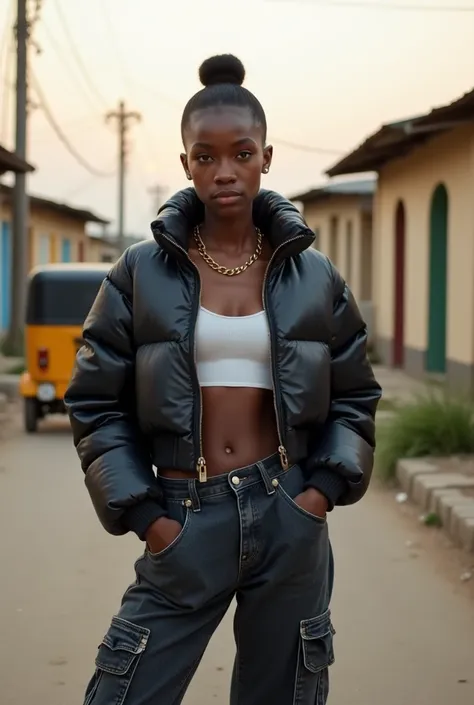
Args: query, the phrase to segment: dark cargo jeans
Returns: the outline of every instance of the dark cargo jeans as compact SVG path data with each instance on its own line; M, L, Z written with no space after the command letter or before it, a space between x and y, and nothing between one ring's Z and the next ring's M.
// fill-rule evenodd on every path
M328 668L333 662L333 631L329 608L333 579L333 563L326 520L311 516L292 501L303 489L303 473L297 465L283 472L277 455L268 459L200 484L194 481L160 479L170 516L183 524L182 532L172 544L156 556L147 550L135 564L137 580L125 593L121 606L98 650L95 673L86 692L85 705L177 705L181 702L212 635L236 596L237 604L234 626L237 649L232 681L230 701L232 705L326 705L329 688Z

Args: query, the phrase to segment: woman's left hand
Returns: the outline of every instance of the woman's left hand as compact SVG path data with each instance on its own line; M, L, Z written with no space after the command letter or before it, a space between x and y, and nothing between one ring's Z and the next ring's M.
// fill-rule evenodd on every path
M309 488L297 496L294 500L296 504L307 512L317 517L324 519L326 518L328 507L328 501L322 493L313 488Z

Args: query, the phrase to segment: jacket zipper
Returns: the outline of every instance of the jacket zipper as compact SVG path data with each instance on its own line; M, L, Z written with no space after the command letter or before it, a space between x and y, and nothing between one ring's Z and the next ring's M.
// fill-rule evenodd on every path
M300 239L300 236L289 239L276 248L272 254L265 272L262 287L262 301L263 307L266 313L270 332L270 359L272 375L273 399L279 444L278 451L282 468L285 472L289 467L289 460L287 451L285 447L283 433L281 429L281 424L282 414L278 402L277 383L274 360L274 343L275 335L271 318L266 301L266 285L269 272L274 259L279 250L291 242Z
M202 395L202 390L197 375L197 348L195 332L201 303L201 297L202 285L199 270L188 256L189 260L196 272L198 284L198 301L196 310L194 316L192 335L193 356L194 362L194 368L196 379L196 383L199 393L198 429L199 443L199 456L196 465L196 469L199 482L207 482L207 464L203 453L202 418L202 408L203 404Z
M197 426L197 436L199 439L198 458L196 464L196 470L199 482L207 482L207 466L203 451L202 424L202 392L197 375L197 358L195 332L196 324L201 302L201 279L199 270L189 256L186 250L175 242L164 233L160 235L165 238L171 245L179 250L185 255L191 266L195 271L198 284L198 297L197 306L195 311L192 332L192 340L195 382L199 396L199 408L197 416L198 421Z

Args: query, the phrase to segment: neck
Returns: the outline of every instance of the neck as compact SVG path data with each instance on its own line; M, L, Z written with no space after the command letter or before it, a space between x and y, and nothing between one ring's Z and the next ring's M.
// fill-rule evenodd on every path
M237 220L218 218L213 214L206 211L204 223L201 229L201 236L205 242L207 247L216 250L223 250L231 254L238 254L242 251L254 248L256 239L256 233L251 210L246 216Z

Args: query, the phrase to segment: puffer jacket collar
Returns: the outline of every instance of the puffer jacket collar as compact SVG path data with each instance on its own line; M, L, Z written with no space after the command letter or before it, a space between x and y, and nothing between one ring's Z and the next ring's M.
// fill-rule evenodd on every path
M300 213L292 203L277 193L269 190L261 190L254 201L254 221L268 239L274 250L281 250L282 257L294 256L310 246L314 240L314 233L309 229ZM177 254L187 253L189 236L195 226L203 221L205 207L198 197L194 188L187 188L177 193L159 209L158 218L150 224L156 242L167 251L172 250Z

